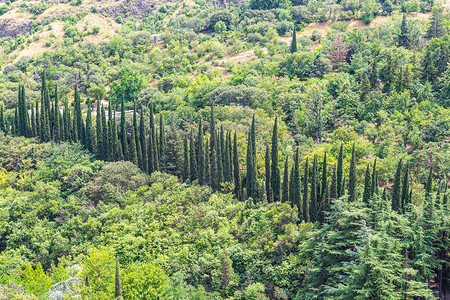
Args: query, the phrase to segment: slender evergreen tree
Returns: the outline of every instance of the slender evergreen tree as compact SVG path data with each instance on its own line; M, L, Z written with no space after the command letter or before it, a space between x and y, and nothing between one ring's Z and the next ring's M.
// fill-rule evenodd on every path
M352 202L356 200L356 167L355 148L355 144L353 144L352 150L352 154L350 164L349 177L348 194L349 192L348 199L351 203Z
M284 203L288 203L289 201L289 175L288 162L288 158L286 157L285 165L284 170L282 188L282 195L281 202Z
M342 179L343 175L343 144L341 144L338 158L337 167L337 187L338 197L340 197L342 196L344 192L342 189L343 183Z
M241 183L240 176L239 159L237 145L237 136L235 131L234 135L233 144L233 167L234 187L234 193L236 197L238 200L242 200L241 193Z
M319 209L318 210L318 218L319 222L323 223L325 218L324 212L327 210L328 204L328 189L327 168L327 153L325 152L323 160L322 169L322 187L320 191L318 205Z
M126 124L125 107L124 100L122 96L121 107L121 122L120 124L121 130L120 132L123 155L126 159L127 158L129 157L128 150L127 131Z
M190 152L189 154L188 140L186 136L184 139L184 152L183 171L183 180L185 181L190 178L190 165L189 158Z
M290 47L290 53L294 53L297 52L297 44L296 31L296 27L294 23L293 33Z
M217 133L218 140L217 138L217 185L218 189L221 189L221 185L223 181L223 151L222 153L223 147L223 129L221 126L221 130Z
M400 191L401 178L402 164L402 160L400 159L398 163L394 179L394 183L392 189L392 209L400 213L402 212L401 204L400 201L401 201L400 196L401 198Z
M280 172L278 164L279 164L278 153L278 139L277 118L276 116L273 128L272 140L272 144L271 167L271 185L273 201L275 202L279 202L280 200Z
M311 182L310 201L310 218L311 222L315 222L318 221L318 217L319 203L317 203L317 155L314 155L312 170Z
M371 186L370 195L371 197L376 193L378 192L377 182L376 171L376 165L377 159L375 158L373 167L372 171L372 175Z
M118 255L116 258L116 263L115 282L115 299L118 300L124 299L122 297L122 290L120 274L119 261Z
M397 40L399 45L409 50L410 46L409 27L407 21L406 15L404 12L400 29L400 33Z
M197 140L198 146L197 145L198 151L198 160L197 158L198 166L198 177L199 183L200 185L204 185L205 181L205 169L204 171L205 166L204 147L204 136L203 129L202 120L200 120L199 124Z
M364 186L363 199L363 201L364 203L369 204L369 202L371 195L371 177L369 165L368 163L365 174Z
M92 108L91 106L91 102L89 101L87 110L86 125L86 147L88 151L93 152L93 134L92 121L91 112Z
M337 166L336 164L333 168L333 172L331 184L330 193L330 199L332 199L334 200L338 198L338 194L337 189L338 185L337 184Z
M270 161L269 146L266 146L265 159L265 181L266 195L268 203L271 203L272 199L271 184L271 173L270 175L271 170Z
M159 131L158 152L159 162L161 171L162 170L164 170L165 162L166 143L165 136L165 129L162 114L160 113Z
M74 129L77 130L77 135L80 140L81 145L85 145L85 129L83 120L82 115L82 111L80 97L77 86L75 86L75 92L74 96L75 100L75 105L74 110L75 108L75 114L74 116L76 119L77 128Z
M142 167L144 171L148 172L148 162L147 147L147 143L145 133L145 120L142 108L140 109L139 132L139 138L141 147Z
M304 170L303 185L303 190L302 209L302 220L305 222L310 222L309 206L308 199L308 176L309 172L308 163L308 159L307 157L305 164Z
M103 128L101 120L101 108L100 103L97 99L96 126L96 140L97 138L96 145L96 151L98 159L104 159L103 154ZM67 101L65 104L65 108L64 112L66 112L67 106ZM68 125L69 122L66 120ZM67 119L67 118L68 117L64 118Z
M293 192L292 199L291 201L292 205L297 205L299 217L301 214L302 207L300 205L301 194L300 185L300 176L299 155L299 151L297 147L295 154L294 159L294 167L293 171L294 175L292 176L293 182L294 180L293 187Z
M256 133L255 116L253 116L251 127L249 133L247 145L247 177L246 181L247 191L247 198L253 198L254 202L258 201L257 200L257 189L256 178L257 174L256 165Z
M0 131L1 129L4 133L5 131L5 125L4 110L4 106L2 102L0 105ZM34 114L33 115L34 117Z
M193 136L193 134L191 131L189 144L190 156L190 180L193 181L198 179L197 168L198 164L196 159L195 144Z
M135 132L134 127L131 131L130 147L129 152L129 157L128 159L136 165L138 165L138 160L136 142Z
M401 202L402 212L405 213L407 209L409 202L409 171L408 164L406 164L405 167L405 171L403 179L402 190Z
M102 132L102 136L103 134L102 141L102 155L104 160L108 160L109 158L108 148L109 143L108 134L108 128L106 120L106 115L104 106L102 104L101 108L101 112Z
M289 181L288 196L288 201L289 203L293 208L294 204L294 170L295 166L293 165L292 165L289 177Z

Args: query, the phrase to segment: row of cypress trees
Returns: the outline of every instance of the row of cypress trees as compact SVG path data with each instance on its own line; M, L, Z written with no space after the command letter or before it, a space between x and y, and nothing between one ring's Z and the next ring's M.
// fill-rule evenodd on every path
M318 158L315 154L311 167L307 158L304 166L303 177L300 176L300 154L296 148L290 172L288 158L286 158L282 181L279 168L278 131L278 121L276 117L273 127L271 147L267 146L265 150L265 181L258 176L256 153L256 125L254 115L247 139L246 176L242 180L236 134L225 133L223 127L216 130L214 111L214 105L211 106L209 141L204 132L203 123L200 119L197 135L192 132L186 135L184 142L184 152L182 180L197 181L201 185L208 185L215 191L233 192L238 200L252 199L253 203L262 202L287 202L298 207L299 220L323 222L325 213L329 208L331 199L335 199L347 194L349 202L356 201L356 187L357 183L355 149L353 145L347 186L343 166L343 147L340 148L337 164L332 167L331 182L328 181L327 153L322 160L322 171L318 169ZM60 111L57 87L51 102L45 74L42 74L41 101L33 103L29 114L25 99L25 90L23 86L19 86L17 107L11 125L4 115L4 109L0 106L0 129L20 136L37 137L44 142L51 141L58 142L62 141L79 142L89 151L96 154L98 158L107 161L129 160L148 173L165 169L166 141L162 115L160 116L158 129L155 123L153 108L150 106L149 130L146 130L145 118L140 110L140 118L134 106L131 133L127 128L124 101L120 102L120 123L116 119L117 114L111 103L107 109L97 101L97 115L94 129L92 114L92 106L89 102L85 121L83 116L79 92L75 87L73 110L69 109L67 101L64 102L64 110ZM401 180L403 166L400 160L395 176L392 191L392 209L403 214L411 201L411 194L407 167ZM378 184L375 159L371 174L369 164L365 171L363 200L366 204L378 190Z

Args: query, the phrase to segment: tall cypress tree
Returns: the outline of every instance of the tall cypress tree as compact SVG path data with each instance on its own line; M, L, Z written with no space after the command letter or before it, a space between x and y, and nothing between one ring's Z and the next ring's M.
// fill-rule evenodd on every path
M102 156L104 160L108 160L109 159L109 155L108 151L109 145L108 147L110 140L109 142L108 135L108 128L106 120L106 115L104 106L102 104L101 108L101 112L102 132Z
M227 136L228 140L228 163L229 167L228 172L229 182L233 182L233 150L232 143L231 132L228 132Z
M153 107L151 103L150 108L150 113L149 126L150 128L149 135L147 143L148 166L148 171L150 174L155 171L155 165L154 144L154 124L153 111Z
M143 112L141 107L140 113L139 130L139 138L141 147L142 167L144 171L148 171L148 164L147 147L147 143L145 133L145 120Z
M402 161L401 158L398 164L394 179L394 183L392 189L392 209L398 212L400 214L402 210L400 200L401 195L400 194L401 175L402 167Z
M4 106L2 102L0 105L0 130L4 132L5 131L5 127L4 110ZM33 115L34 117L34 114Z
M231 167L231 159L229 150L230 140L230 136L228 132L227 133L225 139L224 161L224 181L227 182L232 182Z
M405 171L403 179L402 190L401 202L402 212L405 213L407 209L409 202L409 179L408 174L409 176L409 171L408 164L406 164L405 167Z
M336 164L333 168L333 173L331 185L330 192L330 199L337 199L338 197L337 186L338 188L337 181L337 166Z
M310 218L311 222L314 222L318 220L318 213L319 205L317 202L317 155L314 155L312 170L311 182L310 201Z
M308 176L309 172L308 163L308 159L307 157L305 164L304 170L303 185L303 190L302 209L302 220L306 222L310 222L309 206L308 201Z
M124 158L121 143L119 139L119 131L116 120L116 111L114 111L113 126L113 130L115 150L114 152L115 154L115 159L116 161L120 161L124 160Z
M93 148L92 146L93 144L93 134L92 121L91 112L92 108L91 106L91 102L89 101L88 105L86 121L86 147L88 151L92 152Z
M356 167L355 148L355 144L354 142L352 149L352 154L350 163L349 178L349 184L348 188L349 194L348 201L352 202L356 200Z
M294 204L294 170L295 166L293 165L292 164L291 171L289 176L289 180L288 197L288 201L289 203L293 208Z
M204 136L203 129L202 120L200 120L198 130L197 142L198 144L198 160L197 158L198 165L198 181L200 185L204 185L205 172L204 169L205 165L204 148Z
M122 298L122 291L120 274L119 261L118 255L116 258L116 263L115 282L115 299L117 300L121 300Z
M31 124L30 133L31 137L35 137L37 133L36 122L36 112L35 114L36 107L36 103L37 102L33 101L31 112ZM1 116L0 127L0 128L4 129L3 116ZM3 114L3 106L1 109L1 113Z
M364 184L363 201L364 203L369 204L369 200L371 196L371 176L369 166L369 164L368 164L366 169L365 176Z
M403 14L402 22L401 25L400 29L400 33L397 40L399 45L407 49L411 48L410 47L409 29L408 26L406 16L406 14Z
M282 203L288 203L289 201L289 177L288 162L288 158L286 157L285 165L284 170L282 188L282 197L281 199Z
M103 154L103 129L101 119L101 108L100 103L97 99L97 104L96 109L97 107L96 118L96 140L97 138L96 144L96 148L97 158L101 160L104 159ZM64 112L66 112L67 106L67 101L65 104L65 108Z
M218 174L217 165L216 132L215 126L214 107L214 103L211 103L210 122L210 177L210 184L213 190L218 190L217 181Z
M278 155L278 137L277 122L277 118L276 116L273 128L272 140L271 171L271 184L273 199L274 203L280 201L280 173L278 165L279 164Z
M54 106L53 104L54 110L54 114L53 118L54 122L54 131L53 129L54 135L54 139L55 141L59 141L61 138L61 125L59 121L60 119L59 101L58 94L58 87L59 86L55 85L54 98Z
M164 124L162 115L160 112L159 132L158 151L159 163L161 171L162 170L164 170L165 166L165 154L166 150L165 131Z
M324 221L324 213L327 209L328 203L328 190L327 169L327 153L325 152L323 160L322 169L322 187L320 193L320 195L318 203L319 209L318 218L321 223Z
M198 164L196 159L195 144L193 136L193 134L191 131L190 138L189 146L190 154L190 180L193 181L197 179L198 178L197 169Z
M299 155L299 151L297 147L294 158L294 168L293 170L294 174L292 177L294 182L293 187L293 194L291 198L292 198L292 205L297 205L298 209L299 217L301 213L300 198L301 198L300 185L300 176Z
M189 152L188 141L186 136L184 139L184 152L183 171L183 180L185 181L190 178L190 171Z
M290 53L294 53L297 52L297 46L296 31L296 27L294 23L293 33L290 47Z
M82 113L80 97L77 86L75 86L75 96L74 94L75 101L75 105L74 110L75 108L75 114L74 116L76 119L77 128L74 129L77 130L77 135L82 145L85 145L85 132L84 123L82 117Z
M39 120L40 126L40 137L42 141L46 142L50 141L50 136L51 136L50 132L49 115L50 106L49 93L46 81L46 74L44 71L42 74L41 101L41 105L40 122Z
M223 181L223 151L223 129L221 126L221 130L217 133L218 138L217 142L217 186L219 190Z
M271 203L272 198L271 185L271 178L270 171L271 173L270 166L270 161L269 146L266 146L265 159L265 181L266 195L268 203Z
M234 135L233 146L233 167L234 187L234 193L236 197L238 200L242 200L241 195L241 183L240 176L239 159L237 145L237 138L236 131Z
M341 144L338 158L337 167L337 187L338 197L340 197L342 196L344 192L342 189L343 165L343 144Z
M257 200L256 173L257 172L256 167L256 133L255 116L253 115L252 123L250 129L248 138L247 155L247 177L246 181L247 187L247 198L253 198L254 202L258 201Z
M136 165L138 165L138 160L136 142L135 130L133 127L132 131L130 143L129 156L129 161L133 162Z
M128 147L126 121L125 111L124 100L122 96L121 107L121 121L120 125L121 129L120 133L121 139L122 149L124 158L128 158L129 156L128 151Z
M376 165L377 159L375 158L372 172L372 176L371 187L370 196L372 196L376 193L378 192L376 172Z

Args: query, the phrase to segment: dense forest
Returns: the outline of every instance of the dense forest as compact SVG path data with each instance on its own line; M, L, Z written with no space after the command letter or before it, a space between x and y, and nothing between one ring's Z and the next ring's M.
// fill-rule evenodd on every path
M450 299L450 180L450 16L446 1L343 0L339 1L306 0L194 1L0 1L0 281L0 299L252 299Z

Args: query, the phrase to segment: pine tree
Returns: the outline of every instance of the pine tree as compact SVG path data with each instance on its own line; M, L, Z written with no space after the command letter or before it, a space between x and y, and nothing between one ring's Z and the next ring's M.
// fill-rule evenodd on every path
M184 152L183 171L183 180L185 181L190 178L190 171L189 152L188 141L186 136L184 139Z
M190 156L190 180L192 181L197 180L198 176L197 172L197 168L198 164L196 159L195 144L192 132L191 131L189 144Z
M233 142L233 167L234 187L234 193L236 197L238 200L242 200L241 193L241 183L240 176L239 159L237 145L237 136L235 131Z
M311 180L310 201L310 218L311 222L315 222L318 221L318 213L319 205L317 202L317 155L314 155L313 163Z
M356 200L356 171L355 144L353 144L352 151L349 174L349 178L348 193L349 193L348 197L348 201L352 202Z
M284 172L283 176L282 191L282 195L281 202L284 203L288 203L289 201L289 177L288 162L288 158L286 157Z
M405 171L403 179L402 189L401 204L402 212L405 213L407 209L409 202L409 171L408 164L406 164L405 167Z
M366 101L371 90L371 87L369 79L367 75L365 74L364 73L363 79L361 83L360 92L360 96L359 101L362 103L366 102Z
M121 121L120 125L121 129L120 132L122 148L124 158L128 158L129 157L128 150L127 131L125 113L125 111L124 100L122 96L121 107Z
M398 164L394 179L394 183L392 189L392 208L393 210L398 212L400 214L402 210L400 200L400 191L401 175L402 165L402 161L401 158Z
M89 101L88 105L86 121L86 146L88 151L93 152L93 134L92 121L91 112L92 108L91 106L91 102Z
M439 38L445 35L446 34L446 30L444 24L443 8L438 6L434 6L432 9L429 25L426 35L429 38Z
M271 178L270 171L271 173L270 166L270 161L269 146L266 146L265 159L265 181L266 195L268 203L271 203L272 199L271 184Z
M122 291L120 274L119 263L119 259L117 255L116 259L116 263L115 282L115 300L122 299Z
M297 46L296 31L296 27L294 23L293 33L291 43L290 49L290 53L294 53L297 52Z
M203 129L202 120L200 120L199 124L197 140L198 146L198 160L197 158L198 164L198 175L199 183L200 185L204 185L205 172L204 169L205 165L204 148L204 136Z
M344 191L343 192L342 188L343 164L343 144L341 144L338 158L337 169L337 187L338 197L340 197L343 195Z
M308 201L308 176L309 172L308 165L308 159L307 157L305 164L304 170L303 185L303 190L302 209L302 220L305 222L310 222L309 206Z
M369 204L369 200L371 196L371 177L370 173L369 164L368 164L366 169L365 176L364 184L363 201L364 203Z
M278 135L277 122L277 118L276 116L273 128L272 140L272 144L271 167L271 186L272 192L273 202L279 202L280 200L280 173L278 165L279 164L278 155Z
M411 48L410 47L409 28L407 22L406 14L403 14L402 22L401 24L400 33L397 40L399 45L407 49Z

